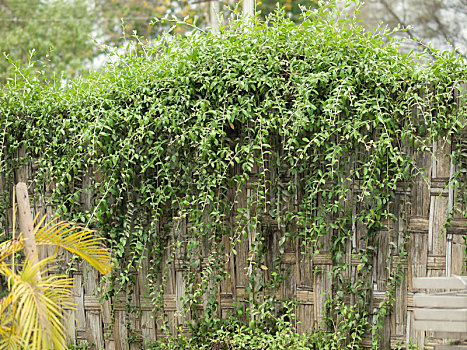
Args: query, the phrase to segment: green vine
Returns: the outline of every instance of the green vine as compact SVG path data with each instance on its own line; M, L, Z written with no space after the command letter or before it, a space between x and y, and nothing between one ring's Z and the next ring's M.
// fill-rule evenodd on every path
M365 32L354 17L343 14L331 2L313 11L304 11L302 23L295 24L286 19L282 10L264 21L256 20L250 27L235 19L217 35L198 31L183 39L165 36L157 43L126 53L102 72L74 81L46 80L24 68L0 90L0 168L4 180L1 208L4 213L9 206L9 187L14 181L14 170L31 161L35 164L32 182L37 195L48 199L66 218L83 223L101 232L113 249L115 266L106 298L113 297L134 282L131 277L144 259L149 260L148 284L156 312L164 319L164 295L169 269L176 265L185 272L184 313L193 316L185 326L191 329L193 338L173 335L153 348L177 348L174 342L184 343L186 348L244 349L285 348L292 343L311 349L359 349L368 330L373 334L373 348L379 348L379 333L386 316L390 313L396 288L403 277L408 232L384 231L395 218L396 192L423 170L417 168L412 154L429 149L431 140L454 135L466 125L464 103L454 103L459 82L466 79L465 64L453 54L438 53L433 63L423 54L401 54L391 31ZM332 290L323 317L323 328L309 335L296 335L293 302L264 297L273 294L289 276L280 259L295 246L308 259L325 252L331 261ZM250 248L245 270L248 280L244 302L225 321L218 315L219 303L215 293L228 276L227 263L245 243ZM386 295L375 315L368 307L371 296L371 280L379 239L387 232L389 241ZM456 158L461 170L451 183L465 187L465 151L459 151ZM359 260L355 280L350 278L349 254ZM18 159L18 150L24 148L28 156ZM397 255L399 262L391 269L391 258ZM460 211L466 216L466 205L459 202ZM359 239L352 243L358 226ZM204 302L204 312L196 310ZM352 306L345 300L352 295ZM270 253L274 243L278 252Z

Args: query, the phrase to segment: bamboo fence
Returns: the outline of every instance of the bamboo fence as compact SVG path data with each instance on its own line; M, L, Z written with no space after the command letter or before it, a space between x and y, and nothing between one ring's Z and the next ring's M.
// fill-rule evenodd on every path
M466 275L465 260L465 242L463 236L467 234L467 219L454 216L449 227L445 225L447 217L453 206L457 190L448 185L449 178L457 171L451 157L455 150L456 139L467 140L467 130L462 130L450 140L442 139L431 143L431 150L413 154L417 167L425 170L423 174L419 174L408 187L403 184L394 194L392 211L397 219L387 223L384 229L377 234L378 247L374 258L371 280L372 297L370 301L374 313L385 298L389 269L403 263L404 278L396 290L393 310L386 318L382 332L381 349L387 349L412 342L430 349L442 339L433 338L430 332L415 331L413 326L414 292L412 281L414 277L435 276ZM149 341L163 337L162 324L154 315L151 299L148 295L147 275L150 267L144 258L140 267L134 274L134 284L110 300L99 300L97 289L103 287L101 276L94 270L82 266L73 272L74 281L73 294L77 307L68 330L74 343L85 341L94 349L117 350L141 349ZM277 294L281 298L292 298L297 301L297 332L308 332L320 326L326 299L336 292L332 288L333 281L329 274L333 263L328 252L331 236L322 238L324 249L311 258L301 254L300 242L287 244L283 251L279 252L279 241L284 233L284 228L276 222L269 222L261 229L268 232L266 267L261 278L269 279L274 259L280 258L282 267L290 271ZM230 253L226 266L230 277L221 282L217 288L218 316L225 317L233 310L236 302L249 297L246 287L249 279L249 256L255 232L249 232L248 239L235 247L237 254ZM175 259L166 265L169 272L164 286L165 290L163 301L167 324L172 332L179 331L185 320L197 315L185 313L181 301L184 295L187 272L183 265L183 246L175 253ZM354 280L357 276L358 256L351 253L359 250L364 241L359 238L365 231L354 219L352 240L347 243L346 256L349 267L347 277ZM389 241L401 242L407 232L410 236L407 247L408 259L401 261L398 255L400 247L396 247L389 259L390 251ZM25 181L34 177L34 165L30 163L15 173L15 182ZM173 226L173 237L186 237L189 223L180 219ZM33 206L33 212L47 212L51 214L52 208L43 206L44 200L38 199ZM244 207L252 190L247 183L242 193L239 205ZM91 209L93 200L90 194L80 198L86 208ZM359 201L349 198L354 216L359 210ZM351 195L355 199L360 190L359 184L355 183ZM43 258L52 252L43 248L40 253ZM83 182L84 188L90 184L89 173ZM228 247L231 237L226 236L224 242ZM371 340L369 336L364 342L370 348ZM282 202L292 202L291 198L280 198ZM230 225L236 225L232 214ZM352 303L354 298L350 295L347 302ZM199 305L198 312L202 312L204 305ZM46 195L53 189L47 188ZM0 188L5 183L0 180Z

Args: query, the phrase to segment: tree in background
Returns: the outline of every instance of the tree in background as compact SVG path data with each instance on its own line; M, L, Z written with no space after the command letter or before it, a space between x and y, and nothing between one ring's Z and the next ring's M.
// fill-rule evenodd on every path
M103 51L95 44L95 40L110 47L119 47L135 33L146 40L153 40L169 28L160 22L153 23L154 18L174 17L183 18L190 16L187 23L198 17L197 26L217 26L216 19L223 14L226 25L229 16L236 7L244 3L232 0L219 1L199 0L183 0L175 2L168 0L53 0L48 1L28 0L0 0L0 54L7 55L10 59L0 59L0 82L5 81L11 72L15 70L15 65L25 64L31 59L36 62L35 68L43 71L49 77L53 74L71 77L87 70L94 59ZM288 16L297 21L301 13L299 4L308 7L316 6L316 0L280 0L278 5L284 7ZM256 3L256 9L264 17L275 10L277 6L276 0L264 0ZM178 26L174 29L175 33L183 34L192 28Z
M86 65L96 54L96 48L93 42L93 20L89 3L85 0L52 0L48 1L26 0L0 0L0 7L0 55L9 55L14 64L26 64L30 58L31 53L34 49L33 60L37 61L37 68L45 71L47 75L64 73L71 76L85 69ZM2 57L0 61L0 81L4 81L10 72L14 70L14 66Z
M191 1L183 0L175 2L168 0L54 0L47 1L29 0L0 0L0 54L8 56L10 60L0 58L0 82L5 81L11 72L15 70L15 65L26 64L31 58L31 52L35 51L32 60L36 62L35 67L44 71L47 76L64 74L69 77L87 70L94 59L103 52L94 41L113 47L118 47L126 40L130 40L133 33L152 41L169 27L160 23L153 24L154 18L159 18L175 16L182 19L187 16L199 18L198 25L207 26L209 19L209 2L198 0ZM175 28L175 33L184 33L188 28L179 26Z
M286 15L295 22L298 21L302 12L300 7L303 6L307 8L316 8L317 6L318 0L265 0L261 0L257 2L257 10L262 12L260 14L264 17L275 11L278 4L280 7L284 7Z
M174 16L181 18L190 17L187 22L192 21L194 17L198 17L197 25L202 27L211 26L217 31L216 12L223 13L225 25L235 6L243 6L243 1L229 0L181 0L176 2L168 0L52 0L48 1L28 0L0 0L0 54L7 54L15 64L24 64L30 59L31 51L36 51L32 60L37 61L36 68L44 71L48 77L53 74L72 76L87 70L95 57L102 53L94 39L111 47L118 47L135 33L146 40L152 40L169 28L160 22L153 23L153 19ZM467 12L467 0L369 0L361 9L360 18L364 27L371 28L381 23L394 27L399 24L409 29L401 34L415 39L423 49L430 43L438 48L455 50L465 57L467 50ZM285 8L287 16L295 21L299 19L301 12L300 5L310 8L316 7L317 0L257 0L256 9L264 17L276 9L277 3ZM4 59L0 59L0 82L6 79L15 66ZM173 31L182 34L190 31L190 27L178 26ZM406 46L407 50L414 48L413 43Z
M152 23L154 18L196 16L200 17L201 23L206 22L208 3L196 1L190 3L186 0L175 2L168 0L53 0L48 1L28 0L0 0L0 53L8 56L10 60L0 59L0 82L5 80L11 72L15 70L15 65L26 64L31 58L31 52L35 51L32 61L36 61L36 69L44 70L47 76L63 74L69 77L87 70L94 59L103 52L94 41L113 47L118 47L126 40L130 40L133 33L152 41L169 27ZM183 33L186 28L176 27L175 32Z
M376 26L381 22L395 28L399 23L403 28L407 29L404 35L410 37L416 41L420 47L427 48L428 44L432 44L436 48L444 50L455 50L466 59L467 52L467 0L367 0L365 5L361 9L360 18L364 26L368 28ZM417 44L413 43L406 48L415 48Z
M159 18L175 16L183 18L187 16L192 17L196 15L206 18L206 9L202 8L199 1L193 1L183 0L175 2L167 0L93 0L94 10L99 34L102 38L104 43L111 46L117 46L121 44L126 40L130 39L134 32L139 36L150 40L155 38L163 32L166 27L159 24L153 24L154 18ZM178 28L177 31L183 31L183 28Z

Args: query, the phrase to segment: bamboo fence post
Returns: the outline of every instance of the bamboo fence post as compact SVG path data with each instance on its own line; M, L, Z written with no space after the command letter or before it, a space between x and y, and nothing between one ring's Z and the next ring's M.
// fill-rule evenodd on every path
M24 245L25 253L32 267L38 263L38 252L36 243L35 238L32 215L31 212L29 198L26 184L23 182L19 182L16 186L16 195L18 206L18 213L20 233L21 231L25 240ZM40 278L40 274L38 271L39 276Z

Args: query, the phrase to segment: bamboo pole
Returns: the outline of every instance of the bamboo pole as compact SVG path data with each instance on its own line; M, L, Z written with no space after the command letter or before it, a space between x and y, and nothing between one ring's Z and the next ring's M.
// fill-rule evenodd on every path
M18 206L18 213L20 233L22 231L25 242L24 241L25 248L24 246L25 253L31 265L37 264L38 260L38 252L36 243L35 238L32 216L30 206L28 193L26 184L23 182L19 182L16 186L16 195Z

